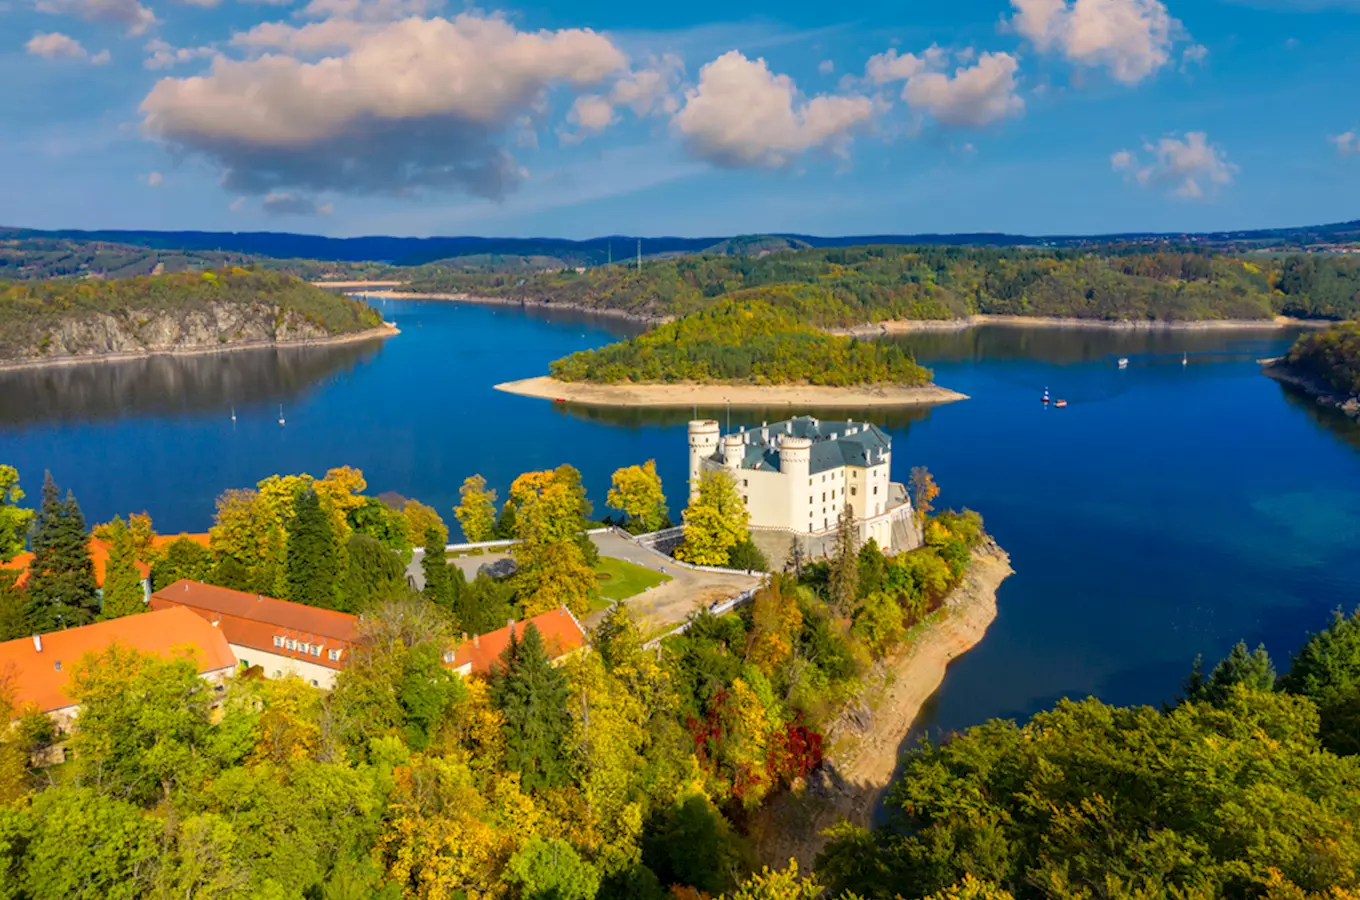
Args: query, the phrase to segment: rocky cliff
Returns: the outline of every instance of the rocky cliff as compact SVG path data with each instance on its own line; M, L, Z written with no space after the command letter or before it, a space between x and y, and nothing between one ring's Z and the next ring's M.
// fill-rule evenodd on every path
M365 304L319 290L287 276L234 270L226 273L197 273L101 282L56 281L0 285L0 365L168 353L198 352L241 347L313 342L365 334L382 327L381 317Z

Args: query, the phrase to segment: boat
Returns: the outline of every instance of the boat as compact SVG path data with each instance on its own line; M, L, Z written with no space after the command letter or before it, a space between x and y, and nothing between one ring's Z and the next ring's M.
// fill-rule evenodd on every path
M234 424L238 420L233 406L231 409L231 419Z
M1128 364L1128 359L1124 357L1120 357L1117 362L1118 368L1123 369L1127 368Z
M1047 386L1044 390L1042 397L1042 402L1047 405L1050 401L1050 395Z
M1054 404L1055 408L1065 408L1069 403L1064 399L1058 399Z
M281 427L285 425L285 420L282 405L280 405L279 410L279 414L278 423Z
M1188 352L1183 355L1182 365L1184 366L1188 365Z

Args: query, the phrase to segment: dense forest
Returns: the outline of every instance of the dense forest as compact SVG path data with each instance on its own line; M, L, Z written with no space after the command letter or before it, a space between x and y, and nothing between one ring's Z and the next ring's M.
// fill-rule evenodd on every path
M1345 318L1360 312L1360 260L1333 255L1235 257L1203 252L1178 252L1138 246L1091 249L992 249L961 247L864 246L799 250L758 256L689 256L646 263L639 269L622 265L599 267L580 273L570 270L529 276L450 271L431 267L414 273L410 288L417 291L455 291L624 311L644 317L684 315L709 306L715 297L757 286L799 284L821 287L835 301L815 324L848 326L894 319L945 319L977 314L1072 317L1098 320L1187 321L1222 319L1265 319L1280 314L1303 317Z
M110 280L66 280L0 282L0 360L219 345L240 342L349 334L381 325L381 316L366 304L315 287L286 274L231 268L223 270Z
M551 364L551 375L565 381L616 382L745 382L757 384L802 383L837 386L892 383L910 385L927 385L933 376L898 345L831 336L808 323L826 320L840 306L828 291L815 287L784 286L743 291L722 299L707 308L659 326L637 337L593 350L581 351Z
M1303 335L1291 348L1284 359L1290 366L1321 378L1336 390L1349 394L1360 394L1360 323L1350 322L1337 325L1322 331Z
M843 527L836 555L795 575L776 575L742 611L721 616L702 613L652 651L624 603L612 608L593 632L591 651L555 667L533 629L509 644L489 679L460 679L440 663L459 631L476 630L477 608L447 604L429 577L423 594L389 582L363 598L360 643L329 694L297 678L267 679L242 671L218 691L197 676L194 663L115 648L70 663L70 693L82 709L65 734L44 717L1 700L0 807L0 896L10 900L141 897L474 900L648 900L708 896L787 898L803 881L792 871L746 880L755 866L744 830L750 814L776 793L795 788L824 761L821 730L877 660L910 639L911 628L935 615L985 539L980 517L967 512L926 518L924 547L890 558ZM320 479L273 476L247 495L224 494L208 555L191 558L188 542L153 565L153 579L184 576L184 566L201 565L287 586L293 600L331 605L341 593L292 574L325 570L322 532L341 521L390 560L359 569L372 572L401 559L402 538L424 523L431 545L441 543L439 517L392 506L374 510L358 472L341 468ZM39 510L23 510L14 470L0 466L0 560L22 545L24 530L43 561L18 609L34 609L91 589L86 568L64 564L83 526L75 500L47 483ZM572 544L584 505L570 467L523 475L510 490L517 532ZM116 585L132 547L152 540L148 522L139 519L96 528L123 551L110 557L99 617L139 614ZM459 521L494 498L468 491ZM63 765L47 766L58 743L68 755ZM528 611L516 572L507 584ZM230 554L253 554L249 566Z

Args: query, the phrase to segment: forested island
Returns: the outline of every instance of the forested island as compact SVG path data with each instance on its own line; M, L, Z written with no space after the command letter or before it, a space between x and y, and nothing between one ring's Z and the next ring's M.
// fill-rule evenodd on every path
M791 285L741 291L716 301L713 305L659 326L637 337L596 349L581 351L550 364L551 378L499 386L512 392L589 402L664 403L668 397L684 405L711 401L741 403L817 402L874 405L944 401L961 397L931 385L932 374L897 345L833 336L807 323L828 299L825 291L811 286Z
M807 325L843 328L896 320L958 320L977 315L1062 318L1111 323L1269 322L1276 317L1343 319L1360 312L1360 260L1335 255L1237 256L1136 246L1070 249L919 247L887 245L793 250L754 257L702 255L647 262L639 268L617 265L534 274L475 272L428 266L414 272L405 291L467 294L530 303L627 313L648 320L685 315L711 306L718 297L748 288L775 285L802 285L818 289L816 299L807 294L789 305Z
M316 288L290 275L228 267L227 269L110 280L53 280L0 283L0 365L23 365L74 360L342 340L392 333L375 310L361 302Z
M1336 325L1322 331L1300 337L1283 358L1267 361L1262 370L1272 378L1298 387L1317 398L1319 403L1334 406L1353 417L1360 418L1360 322L1353 321Z

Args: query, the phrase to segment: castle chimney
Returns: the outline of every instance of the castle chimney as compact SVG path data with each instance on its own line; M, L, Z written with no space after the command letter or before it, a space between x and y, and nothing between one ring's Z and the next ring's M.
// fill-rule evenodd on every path
M35 648L35 652L41 653L43 649L41 635L35 634L33 637L33 643Z

